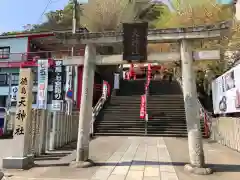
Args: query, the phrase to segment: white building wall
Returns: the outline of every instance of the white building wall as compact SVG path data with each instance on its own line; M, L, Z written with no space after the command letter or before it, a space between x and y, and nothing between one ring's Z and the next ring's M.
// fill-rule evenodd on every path
M22 59L22 53L26 53L28 49L28 37L23 37L19 38L12 38L4 39L0 39L0 47L5 47L9 46L10 48L10 58L8 59L0 59L0 61L21 61Z

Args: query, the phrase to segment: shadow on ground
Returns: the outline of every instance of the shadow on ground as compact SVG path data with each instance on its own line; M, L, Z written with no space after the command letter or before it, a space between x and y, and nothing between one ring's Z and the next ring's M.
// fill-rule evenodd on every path
M152 166L166 165L183 166L189 162L164 162L146 161L147 162L141 161L131 161L129 162L115 163L95 163L96 166L128 166L132 165L136 166L140 165L139 166L145 165ZM234 164L207 164L206 166L211 168L215 170L213 171L220 172L240 172L240 164L232 165Z
M53 151L49 151L46 153L36 157L35 156L34 167L45 167L64 166L68 166L69 163L64 162L64 160L61 160L69 156L72 156L73 151L76 149L76 142L75 142L64 146L64 147L59 148Z
M72 153L49 153L35 157L35 161L39 161L52 160L58 160Z
M132 166L130 165L139 166L145 165L150 166L168 165L179 166L183 166L189 162L165 162L147 161L129 161L127 162L122 162L120 163L116 162L108 163L100 162L96 162L95 161L94 166L102 167L100 166ZM240 172L240 164L234 164L236 165L230 164L207 164L206 166L211 168L216 172ZM69 163L55 163L51 164L37 164L34 166L39 167L52 167L57 166L55 167L64 166L69 166Z

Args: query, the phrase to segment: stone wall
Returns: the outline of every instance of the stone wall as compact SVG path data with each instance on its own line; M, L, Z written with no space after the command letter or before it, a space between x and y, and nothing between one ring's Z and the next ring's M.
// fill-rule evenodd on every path
M211 136L212 139L217 141L219 143L235 150L240 151L240 118L232 117L217 117L219 118L214 118L212 119Z

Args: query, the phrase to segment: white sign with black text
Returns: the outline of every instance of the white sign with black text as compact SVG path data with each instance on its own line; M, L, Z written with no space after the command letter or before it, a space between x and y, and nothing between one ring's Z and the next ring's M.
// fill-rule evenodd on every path
M38 60L38 88L37 101L37 105L38 109L47 109L47 99L48 77L48 60Z
M11 97L11 102L17 102L18 86L14 86L12 87L11 88L11 95L10 93Z
M63 98L63 66L63 61L61 60L56 60L55 63L54 75L53 90L53 97L52 106L52 110L57 111L58 111L62 110Z
M73 105L73 66L66 66L66 89L65 100L67 101L67 105L66 108L67 114L71 114Z
M240 112L240 64L239 64L214 80L213 82L212 80L212 96L214 113L217 114L224 114L231 113Z

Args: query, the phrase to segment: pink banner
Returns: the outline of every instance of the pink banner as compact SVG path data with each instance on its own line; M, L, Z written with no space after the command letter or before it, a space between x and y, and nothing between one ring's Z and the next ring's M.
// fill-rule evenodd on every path
M102 88L103 94L104 96L109 97L110 95L110 85L107 81L103 81L103 87L102 85L103 90Z
M103 81L102 92L103 96L107 97L108 95L108 85L107 81Z
M151 64L148 64L148 85L149 85L151 78L151 70L152 72L151 68Z
M109 98L110 94L110 85L107 81L107 85L108 91L107 89L108 96Z
M146 95L142 95L141 98L140 111L140 118L143 119L145 118L146 112L146 108L145 110L146 104Z

